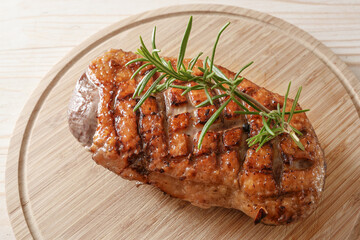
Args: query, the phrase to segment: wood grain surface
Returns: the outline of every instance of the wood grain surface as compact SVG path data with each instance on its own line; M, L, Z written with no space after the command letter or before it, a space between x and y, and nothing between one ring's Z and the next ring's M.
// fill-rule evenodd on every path
M6 181L8 209L16 236L20 239L26 239L32 236L37 239L78 238L101 239L106 238L137 239L142 238L163 239L224 238L236 238L250 239L255 236L263 239L314 238L347 238L353 230L360 211L359 200L360 168L357 159L360 153L360 123L359 119L360 103L358 95L360 84L354 75L338 57L310 35L283 21L266 14L239 8L217 5L190 5L192 6L171 7L134 16L110 26L90 38L73 50L46 75L26 105L16 126L9 150ZM135 183L124 180L92 162L89 154L78 144L68 131L66 116L67 105L75 82L92 59L111 47L133 50L138 46L136 39L140 33L149 39L154 25L158 27L158 46L162 46L164 55L172 56L176 54L182 32L190 15L195 17L191 42L187 52L191 56L202 49L209 56L212 43L208 41L227 20L232 22L232 30L222 37L222 44L218 47L217 63L234 70L243 62L247 62L251 57L257 64L245 75L258 84L278 92L285 92L287 81L292 80L295 89L302 84L305 94L301 100L302 105L312 109L309 116L327 155L327 183L321 204L311 216L305 220L288 226L276 226L254 225L251 219L238 211L220 208L200 209L180 200L170 198L151 186L136 187ZM345 117L339 125L341 115Z
M114 5L112 1L98 3L90 5L80 1L67 4L55 1L48 2L40 1L25 2L7 1L0 3L5 6L1 7L2 14L0 18L2 33L0 48L1 107L0 170L0 239L8 239L13 238L7 219L4 201L4 169L8 143L15 121L19 114L23 104L44 74L70 49L86 37L107 25L135 13L170 4L165 1L154 1L150 3L146 1L134 1L130 3ZM266 12L285 19L309 32L319 39L341 57L359 77L360 36L359 25L360 11L356 1L340 4L336 2L312 1L296 2L270 1L222 1L224 3L247 7ZM284 89L279 85L273 87L279 92ZM350 151L343 145L341 151L345 152ZM358 233L353 232L351 236L356 239ZM340 214L339 219L343 218Z

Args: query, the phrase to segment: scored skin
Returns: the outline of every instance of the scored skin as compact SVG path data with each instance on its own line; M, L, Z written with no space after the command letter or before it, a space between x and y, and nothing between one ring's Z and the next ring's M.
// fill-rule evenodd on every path
M126 62L139 57L133 53L120 50L111 50L92 62L86 72L87 80L97 86L99 99L96 119L89 115L81 114L80 108L69 108L69 124L75 137L87 134L88 142L92 142L90 149L96 162L126 179L135 180L154 185L172 196L186 200L197 206L205 208L215 206L239 209L254 219L265 224L286 224L311 214L319 202L324 183L325 169L324 155L313 129L305 113L295 114L290 123L304 134L300 139L306 149L302 152L287 134L283 134L274 141L266 144L256 153L256 147L247 148L245 138L256 135L263 125L259 115L238 115L233 111L241 110L238 105L231 101L215 124L205 136L201 149L196 148L202 127L225 99L221 99L215 104L196 109L195 106L207 98L203 90L192 91L185 96L180 96L183 90L171 88L164 93L148 98L137 112L132 111L137 101L131 98L138 82L153 67L149 66L141 71L135 79L129 80L132 74L140 67L142 63L135 63L125 67ZM238 89L250 95L271 110L279 103L282 108L283 97L258 86L244 78ZM97 127L95 134L74 127L73 121L80 118L87 118L90 122L95 120ZM74 94L72 102L81 102L92 101L83 94ZM234 73L220 67L227 77L234 77ZM290 111L293 100L289 99L286 110ZM145 91L159 75L159 73L150 80ZM198 69L194 68L194 75L202 75ZM176 67L176 59L169 58L172 64ZM202 66L200 59L195 66ZM177 80L174 84L186 84ZM184 60L186 66L189 60Z

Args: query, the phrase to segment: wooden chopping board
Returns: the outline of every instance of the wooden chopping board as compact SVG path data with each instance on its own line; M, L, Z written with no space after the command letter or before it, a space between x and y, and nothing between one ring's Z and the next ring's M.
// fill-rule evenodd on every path
M15 235L20 239L80 239L268 239L288 239L331 238L336 239L357 238L359 229L360 199L360 102L359 98L360 84L353 74L337 56L313 37L288 23L269 15L237 7L216 5L186 5L166 8L137 15L117 23L96 34L72 51L47 74L26 105L18 121L9 150L6 178L6 189L8 209ZM299 100L303 108L312 108L308 115L317 133L327 158L327 174L325 190L319 207L308 219L286 226L276 226L254 225L252 220L239 211L220 208L200 209L185 202L165 195L151 186L137 186L134 182L126 181L93 162L89 153L78 144L68 130L66 112L69 99L77 80L92 59L110 48L118 48L135 51L139 45L139 34L149 43L153 26L157 25L157 44L165 56L176 56L190 14L194 16L193 28L186 56L192 57L201 50L209 56L218 30L228 21L232 23L221 38L216 56L216 63L234 71L252 60L256 63L245 73L246 77L272 91L284 94L290 80L293 84L290 96L294 97L296 89L302 84L304 93Z

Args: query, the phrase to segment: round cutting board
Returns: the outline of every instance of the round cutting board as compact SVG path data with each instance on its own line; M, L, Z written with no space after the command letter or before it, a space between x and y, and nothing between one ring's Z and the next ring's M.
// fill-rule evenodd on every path
M32 236L37 239L231 239L297 239L301 238L344 239L350 236L357 237L360 191L360 119L359 82L343 62L327 48L308 34L290 24L269 15L241 8L217 5L186 5L165 8L140 14L119 22L96 34L77 47L52 69L42 81L28 102L19 119L10 146L7 166L6 185L8 209L14 232L19 239L28 239ZM312 108L308 115L317 133L327 158L327 173L325 190L318 208L311 216L304 220L287 226L275 226L255 225L251 219L237 210L219 208L201 209L181 200L171 198L152 186L141 185L125 180L93 162L90 155L72 136L68 129L66 112L69 99L76 82L91 60L112 47L135 51L139 45L139 34L149 43L153 26L157 25L157 44L165 56L176 56L190 14L195 18L186 57L192 57L201 50L209 56L218 31L228 20L232 23L221 38L216 55L216 63L235 71L253 59L254 65L246 71L245 76L260 85L283 95L290 80L294 84L290 96L294 97L297 87L304 86L300 102L303 108Z

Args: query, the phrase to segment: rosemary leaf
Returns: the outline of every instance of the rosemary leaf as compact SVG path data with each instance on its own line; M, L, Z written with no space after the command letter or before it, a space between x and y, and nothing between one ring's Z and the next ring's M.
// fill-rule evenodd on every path
M262 116L262 118L263 124L265 128L269 133L270 134L273 136L275 136L275 134L271 129L266 120L264 116Z
M150 63L146 63L144 64L137 69L133 74L130 79L130 80L134 78L141 70L150 65L152 64Z
M162 61L160 62L158 61L154 58L153 57L146 48L145 45L141 47L143 56L147 58L149 62L150 62L158 69L162 72L167 74L175 78L178 77L174 73L172 66L171 69L167 68L167 66L164 66ZM142 44L144 44L143 41Z
M199 58L203 53L204 52L200 52L197 56L192 59L189 63L188 69L192 70Z
M219 82L211 87L211 89L214 89L220 87L222 85L227 83L227 81L222 81L220 82ZM212 75L214 73L213 71Z
M137 69L131 77L132 78L139 74L141 70L148 66L153 66L152 70L146 74L138 84L135 90L133 97L141 95L150 79L156 72L161 74L143 95L135 106L135 110L139 108L143 103L152 93L161 92L171 87L184 90L182 94L183 96L191 91L204 89L207 99L195 107L201 107L210 104L214 104L214 101L221 98L227 99L205 124L199 137L198 149L200 148L204 137L209 128L216 120L231 100L241 107L244 111L234 111L238 114L253 115L262 115L263 126L260 130L257 135L251 137L246 140L249 147L258 144L257 151L266 143L283 133L288 133L298 147L304 150L304 146L300 142L298 135L301 136L301 132L289 124L294 114L302 113L310 110L295 110L301 91L300 86L295 98L290 112L286 112L286 106L291 84L290 81L284 100L282 111L279 103L276 110L270 110L264 106L251 96L239 90L238 87L244 78L239 75L254 62L251 62L243 67L235 74L234 79L229 79L219 68L214 65L215 52L221 35L230 23L225 24L218 34L213 47L211 58L206 57L201 67L196 68L204 74L200 75L195 75L193 70L199 58L202 54L202 51L188 63L187 70L184 63L185 54L192 26L192 17L190 17L186 30L183 37L179 51L179 56L175 67L173 67L171 61L159 56L160 49L158 49L155 42L156 38L156 27L154 27L152 35L152 51L147 48L141 36L140 37L140 46L136 53L142 57L129 61L125 66L137 62L146 62ZM176 79L186 83L195 82L194 86L180 85L172 84ZM211 97L210 92L213 88L222 93ZM255 110L251 112L242 102L246 103ZM285 120L285 115L289 115L287 122Z
M140 96L140 95L149 81L152 77L157 71L157 69L155 68L153 69L145 75L138 85L137 86L134 93L133 98L137 95Z
M126 63L125 66L127 66L133 63L138 62L143 62L148 60L144 58L138 58L133 60L132 60Z
M274 138L276 137L274 136L268 136L264 138L260 143L257 149L256 150L256 151L260 150L261 147L267 142L273 139Z
M298 130L294 127L289 124L289 125L294 132L300 136L304 135Z
M223 80L223 79L219 77L215 74L213 77L213 80L218 83L221 81L223 81L226 83L218 85L218 89L219 88L224 91L226 92L228 89L229 88L225 88L224 85L231 86L231 82L228 80Z
M209 72L209 71L206 67L203 73L203 77L205 81L207 77L207 76Z
M254 63L253 62L252 60L251 62L246 65L241 69L238 71L234 78L235 81L239 75L247 68Z
M285 95L283 106L282 113L282 119L284 120L285 113L286 109L287 100L291 85L291 80L288 85L287 91Z
M195 106L197 108L205 106L210 103L209 99L206 100ZM220 98L225 97L228 95L226 94L223 94L219 95L214 95L216 96L212 97L212 101L213 101Z
M182 89L185 90L189 88L187 86L177 85L169 85L171 86L169 87Z
M141 98L134 108L133 112L134 111L137 111L139 108L145 101L153 92L158 84L165 76L166 75L161 75L163 76L158 77L145 93Z
M179 54L177 65L177 71L179 71L182 63L183 63L184 58L187 45L188 41L192 26L192 16L191 16L188 23L186 30L183 37L180 49Z
M211 105L214 105L212 98L209 93L207 87L204 88L205 92L205 93Z
M305 149L303 145L294 133L291 133L289 134L292 139L300 149L304 151Z
M289 117L287 121L289 123L291 120L293 116L296 106L300 96L301 90L302 92L302 87L300 86L294 100L290 113Z
M244 112L249 112L249 111L240 101L236 99L236 96L235 98L232 94L231 97L231 99L239 106L244 110L246 111Z
M223 80L227 81L225 82L230 82L230 81L221 70L214 65L213 64L211 71L215 72L215 75L222 79ZM209 63L209 61L206 62Z
M241 78L234 81L233 86L235 90L241 82L242 82L244 78L242 76Z
M209 57L206 57L204 62L203 60L203 68L202 69L204 70L203 73L206 69L207 71L207 62L209 61Z
M156 48L155 37L156 39L156 26L154 26L152 36L152 45L153 51L152 49L152 54L157 60L161 60L160 59L158 52L160 52L160 50Z
M303 110L298 110L294 111L294 114L302 113L310 111L310 109L305 109ZM290 114L290 112L286 112L285 114Z
M146 53L150 55L151 55L147 48L146 49L146 45L145 45L143 40L141 36L140 37L140 41L141 45L140 49L142 53Z
M214 61L216 49L217 45L221 35L224 31L230 24L230 22L227 22L222 28L219 32L216 39L213 49L212 54L212 56L210 60L210 73L213 69Z
M241 99L247 103L256 110L259 111L261 111L257 106L245 97L238 92L239 91L234 91L234 94Z
M234 111L234 113L239 114L248 114L251 115L249 114L254 115L258 115L261 113L257 112L243 111Z
M165 84L159 84L156 88L156 92L161 92L165 90L166 88Z
M205 135L210 127L216 120L224 109L227 106L231 99L228 99L225 103L220 106L219 108L211 117L206 123L203 128L199 137L198 146L199 149L201 149L201 146Z
M280 109L280 105L281 104L277 103L277 108L278 114L282 115L280 114L282 114Z
M213 72L209 74L206 76L206 79L212 79L212 77L216 74Z
M182 96L193 90L199 90L203 89L203 86L199 85L197 85L189 87L181 94Z

